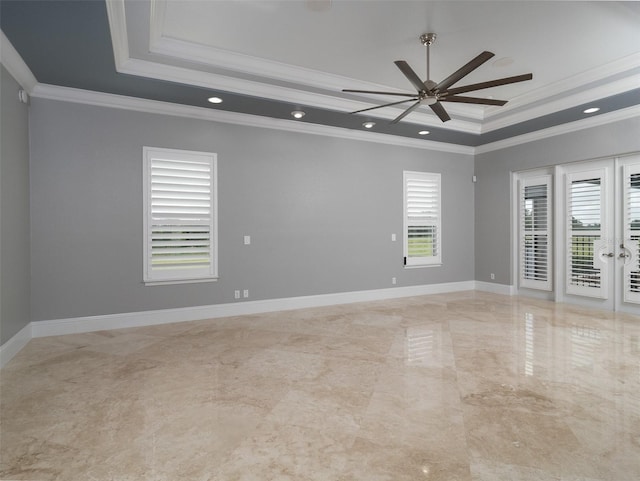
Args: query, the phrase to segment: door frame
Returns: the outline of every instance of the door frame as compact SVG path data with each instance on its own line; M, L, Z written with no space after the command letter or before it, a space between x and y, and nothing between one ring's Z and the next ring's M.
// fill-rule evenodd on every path
M512 291L517 295L522 295L539 299L550 300L556 301L555 294L557 284L555 262L556 254L555 249L556 241L555 237L556 226L554 220L556 215L555 208L556 188L555 167L544 167L514 172L511 172L511 197L510 204L511 226L511 265ZM525 178L546 176L551 175L551 198L552 205L551 212L552 218L550 222L550 226L552 231L552 248L550 253L552 270L551 285L551 290L544 290L524 287L520 285L520 225L519 182Z
M601 309L624 312L640 315L640 304L631 304L624 301L624 268L618 260L620 240L623 236L624 222L622 214L624 190L623 166L633 161L634 157L640 162L640 151L622 154L518 171L511 171L510 178L511 266L512 292L518 295L574 304ZM610 188L613 192L610 208L613 224L611 230L614 242L615 264L610 273L610 293L607 306L599 299L573 295L567 295L565 291L566 265L565 193L565 174L569 171L582 167L586 170L596 169L598 165L613 165ZM553 232L552 261L553 267L551 292L521 287L519 275L519 212L518 181L525 176L545 175L552 174L552 198Z
M556 264L555 269L558 278L555 295L557 301L613 311L615 307L615 297L616 291L615 280L615 257L599 261L608 268L603 270L605 298L584 296L567 292L567 263L569 258L566 248L568 244L566 219L567 211L567 175L574 173L604 170L603 181L604 190L602 202L604 211L603 216L606 220L604 228L600 231L603 244L610 245L612 253L615 246L616 225L615 204L615 196L616 175L614 158L605 158L595 160L559 165L555 167L556 189L556 197L554 205L554 221L556 236L556 243L554 247Z
M620 258L620 254L625 254L626 249L630 247L625 236L625 225L626 221L627 207L624 202L626 177L626 167L637 164L640 165L640 153L634 153L622 156L615 157L615 166L616 172L615 187L617 195L615 196L616 210L620 215L616 217L617 224L615 233L616 249L616 264L614 272L616 282L615 291L615 309L616 311L640 314L640 305L632 301L626 301L625 269L626 265L624 261ZM635 255L632 252L632 259L637 256L637 250Z

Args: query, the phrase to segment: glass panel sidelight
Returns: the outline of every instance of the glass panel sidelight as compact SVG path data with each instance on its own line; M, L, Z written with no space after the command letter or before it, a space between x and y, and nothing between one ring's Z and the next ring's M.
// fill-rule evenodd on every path
M552 274L551 263L551 179L549 175L533 177L520 179L520 211L519 215L520 229L519 235L520 243L519 249L520 257L520 286L533 289L550 290L552 286L551 279Z

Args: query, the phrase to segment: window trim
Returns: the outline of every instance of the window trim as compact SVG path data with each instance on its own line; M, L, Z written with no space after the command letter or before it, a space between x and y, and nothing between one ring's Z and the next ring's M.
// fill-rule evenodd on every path
M212 282L218 280L218 191L217 158L216 153L143 146L143 284L150 286L155 285ZM205 161L210 163L211 172L210 195L211 201L210 224L210 264L205 269L207 274L185 275L185 270L165 271L164 275L154 274L151 269L150 256L151 252L150 239L150 187L152 160L162 159L169 160L190 160Z
M441 173L436 173L413 171L403 171L403 245L404 267L408 269L428 267L436 267L442 265L442 188ZM408 233L409 227L409 222L407 209L408 199L408 181L412 179L419 180L425 180L431 182L436 182L437 188L437 219L433 226L436 230L437 235L436 246L437 255L433 256L415 257L409 257L408 252L408 245L409 237Z

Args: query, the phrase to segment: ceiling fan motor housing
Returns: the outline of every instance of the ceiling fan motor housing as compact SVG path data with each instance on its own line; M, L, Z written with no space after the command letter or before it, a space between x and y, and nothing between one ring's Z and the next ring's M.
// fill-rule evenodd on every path
M432 45L436 38L436 34L434 33L425 33L420 36L420 40L423 46L428 46Z

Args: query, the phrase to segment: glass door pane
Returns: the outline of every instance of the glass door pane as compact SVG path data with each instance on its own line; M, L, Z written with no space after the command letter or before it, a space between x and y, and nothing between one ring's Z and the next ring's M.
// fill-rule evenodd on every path
M606 177L603 169L567 174L566 189L566 237L567 241L566 262L566 292L569 294L607 299L609 293L608 279L609 261L611 257L605 213Z

